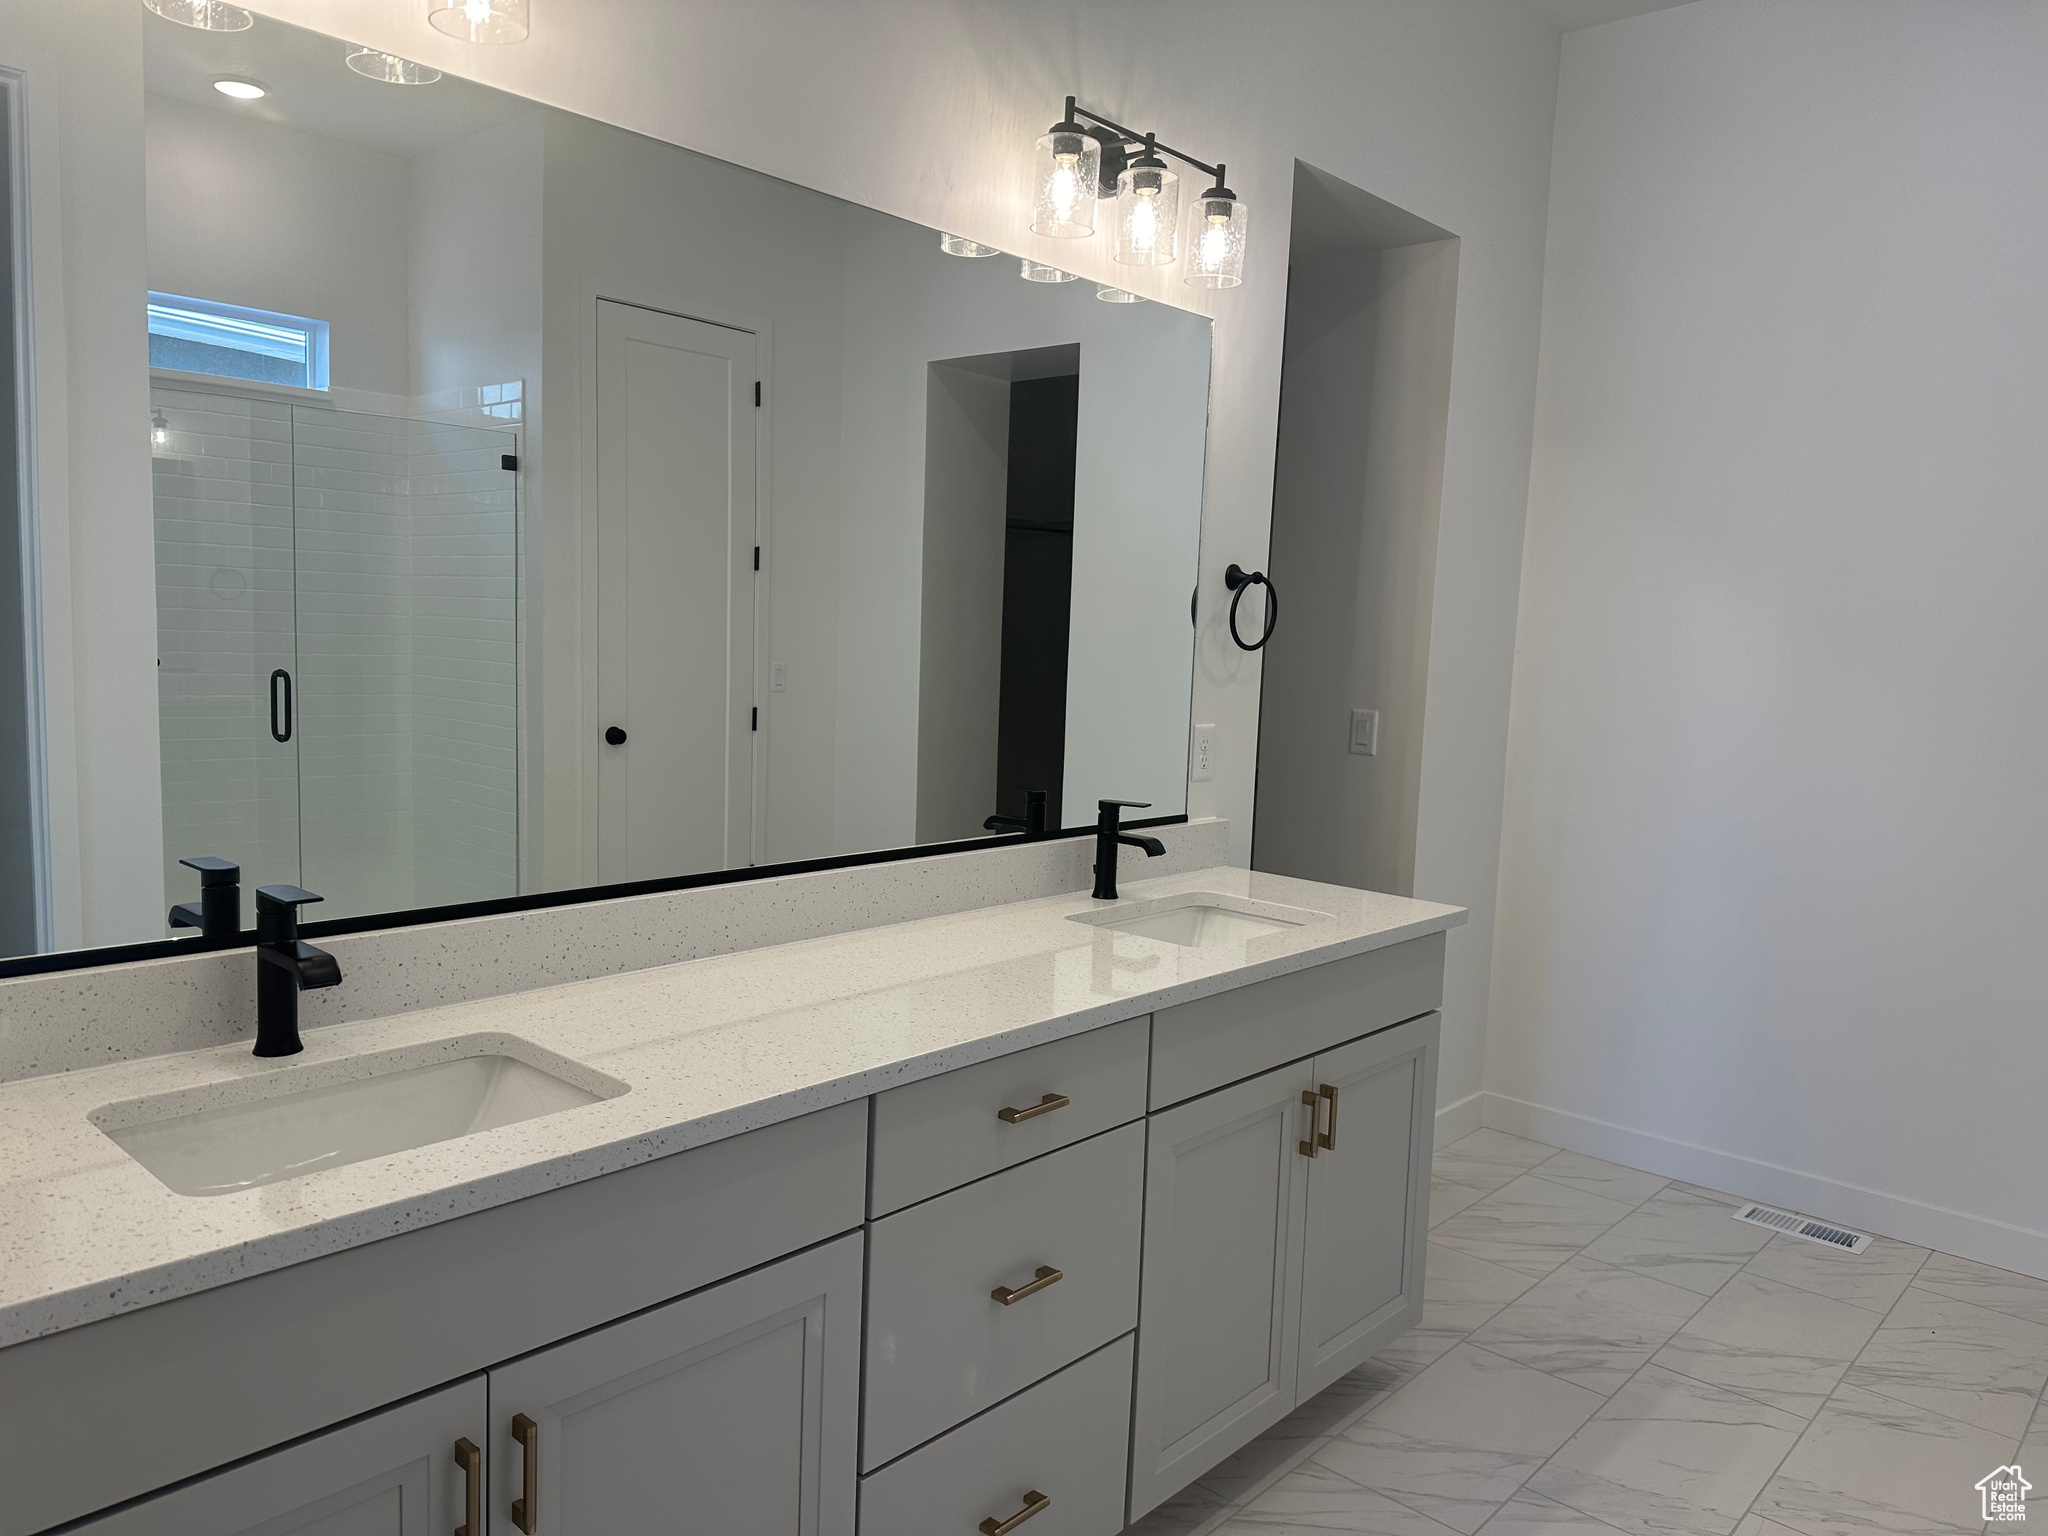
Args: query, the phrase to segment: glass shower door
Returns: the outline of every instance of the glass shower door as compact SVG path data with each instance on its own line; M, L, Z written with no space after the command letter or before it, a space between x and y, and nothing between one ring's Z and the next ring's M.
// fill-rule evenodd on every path
M166 889L184 900L197 890L179 858L212 853L243 865L242 884L299 883L325 897L312 921L507 896L519 891L516 473L504 466L518 445L509 432L159 388L153 394Z
M510 432L297 406L293 408L297 605L299 783L303 884L327 898L314 917L342 917L514 895L518 889L518 707L516 615L516 474L503 466L518 444Z
M300 882L298 751L291 728L290 678L296 667L290 409L284 405L198 392L153 390L152 436L159 635L158 657L166 886L177 901L197 897L197 877L177 865L180 858L209 853L241 864L243 886ZM245 897L242 922L254 923Z

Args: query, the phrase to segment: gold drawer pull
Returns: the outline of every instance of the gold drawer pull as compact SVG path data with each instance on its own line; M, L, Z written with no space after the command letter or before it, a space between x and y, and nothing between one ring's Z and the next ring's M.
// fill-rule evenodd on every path
M1018 1289L1000 1285L991 1292L992 1298L1004 1306L1010 1306L1049 1287L1063 1278L1062 1270L1049 1266L1039 1266L1032 1281Z
M1333 1085L1323 1084L1317 1091L1303 1090L1300 1103L1311 1108L1311 1124L1308 1138L1298 1144L1299 1152L1312 1160L1322 1151L1334 1151L1339 1089ZM1328 1130L1322 1130L1323 1121L1321 1107L1325 1102L1329 1105Z
M456 1441L453 1448L454 1460L465 1475L464 1498L464 1523L455 1528L454 1536L483 1536L482 1515L482 1486L483 1460L480 1448L464 1436Z
M513 1437L522 1448L522 1496L512 1502L510 1514L513 1524L526 1536L532 1536L537 1527L538 1439L539 1425L523 1413L514 1416L511 1426Z
M984 1536L1007 1536L1025 1522L1049 1507L1052 1501L1050 1496L1032 1489L1025 1494L1025 1506L1008 1520L999 1521L994 1517L989 1517L980 1522L978 1529Z
M1046 1093L1038 1104L1021 1109L1008 1107L1000 1109L998 1119L1009 1124L1023 1123L1068 1106L1072 1100L1066 1095Z

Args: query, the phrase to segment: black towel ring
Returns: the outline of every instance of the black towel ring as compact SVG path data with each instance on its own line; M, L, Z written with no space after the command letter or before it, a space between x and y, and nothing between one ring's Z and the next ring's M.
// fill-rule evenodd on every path
M1225 575L1226 586L1233 592L1228 619L1230 633L1234 642L1244 651L1256 651L1263 648L1271 638L1277 622L1279 608L1277 593L1267 575L1261 572L1247 572L1233 562L1227 569ZM1239 605L1246 591L1257 585L1265 586L1267 592L1264 630L1256 643L1248 643L1239 632L1237 618Z

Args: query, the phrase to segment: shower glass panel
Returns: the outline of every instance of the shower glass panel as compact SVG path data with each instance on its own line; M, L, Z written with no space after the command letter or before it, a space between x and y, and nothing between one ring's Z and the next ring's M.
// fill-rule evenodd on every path
M511 895L519 891L515 475L502 466L517 444L511 432L160 389L154 398L172 441L157 452L157 522L165 678L162 694L167 869L183 854L207 851L245 863L245 885L287 879L327 898L312 918L336 918ZM268 551L282 528L282 559L256 560L269 584L260 608L281 610L282 624L222 646L210 673L170 670L205 625L180 616L223 602L186 569L213 557L189 548L198 533L236 519L256 524L249 542ZM282 422L283 454L264 436L261 496L210 491L213 454L182 455L185 422L211 425L227 406L241 409L270 433ZM255 756L281 814L238 825L235 795L219 793L220 814L206 815L205 754L232 752ZM217 722L194 711L200 698L215 703ZM212 677L210 692L186 679Z
M196 892L196 876L177 867L180 857L210 853L240 863L244 886L298 882L300 805L296 744L273 740L269 714L272 674L295 669L291 409L283 404L193 392L158 390L153 395L152 441L159 638L158 654L166 887L184 900ZM254 923L246 895L243 921Z

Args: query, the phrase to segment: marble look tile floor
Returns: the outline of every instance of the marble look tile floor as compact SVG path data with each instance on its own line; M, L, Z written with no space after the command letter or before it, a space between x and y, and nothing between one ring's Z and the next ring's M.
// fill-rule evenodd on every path
M2048 1283L1880 1237L1861 1255L1843 1254L1732 1221L1736 1198L1485 1129L1437 1152L1425 1316L1414 1330L1133 1527L1128 1536L1614 1536L1932 1536L1985 1531L1976 1481L2015 1460L2048 1485Z

